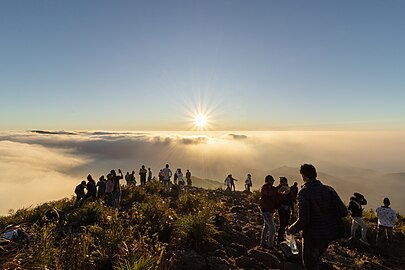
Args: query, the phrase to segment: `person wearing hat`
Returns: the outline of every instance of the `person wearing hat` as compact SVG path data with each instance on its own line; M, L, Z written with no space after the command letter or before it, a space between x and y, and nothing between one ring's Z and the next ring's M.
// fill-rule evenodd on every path
M245 181L245 191L251 192L250 191L251 186L252 188L252 183L251 174L249 174L248 173L247 178Z
M354 240L356 232L359 226L361 227L361 235L360 242L364 243L364 244L369 246L370 245L366 238L368 227L366 223L362 220L362 214L363 210L362 205L366 205L368 203L367 202L363 195L359 193L354 193L352 197L350 198L350 202L348 208L350 210L352 218L351 232L351 236L348 240Z
M277 188L273 186L274 182L274 178L270 175L265 176L265 182L261 189L260 193L261 195L259 204L260 208L263 218L264 222L262 231L260 244L264 248L274 248L274 241L276 230L274 219L274 213L277 206L278 201Z
M85 191L86 185L86 181L82 180L80 184L76 186L75 191L76 197L77 195L75 205L80 205L81 201L86 195Z
M388 206L390 206L390 202L389 198L385 198L384 197L383 202L384 205L379 207L376 209L376 213L378 220L378 230L376 238L377 247L382 248L384 247L384 243L386 239L387 246L390 247L392 242L392 230L395 223L398 220L395 211Z

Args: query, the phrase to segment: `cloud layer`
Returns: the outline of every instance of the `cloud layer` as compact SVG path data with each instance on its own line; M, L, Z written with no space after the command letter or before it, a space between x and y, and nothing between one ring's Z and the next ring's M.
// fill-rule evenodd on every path
M345 181L334 180L331 184L335 185L338 190L344 190L346 198L350 193L347 185L361 188L365 180L379 188L381 183L368 177L388 173L405 172L403 161L405 157L405 132L257 132L229 133L211 132L208 136L189 132L181 134L170 132L108 132L104 131L88 132L43 131L37 130L20 132L0 132L0 168L3 173L0 183L3 187L0 192L1 203L0 214L6 214L9 208L17 208L72 195L74 186L89 173L97 178L111 169L120 168L124 171L138 170L143 163L155 173L167 163L174 168L190 169L195 176L222 181L229 172L241 181L237 182L241 189L247 173L252 173L256 189L262 185L264 176L279 167L286 166L297 168L303 163L312 163L321 171L331 175L330 179L345 179ZM394 182L395 190L388 187L381 186L387 190L387 195L396 194L398 189L403 190L404 184ZM301 182L298 176L290 180Z

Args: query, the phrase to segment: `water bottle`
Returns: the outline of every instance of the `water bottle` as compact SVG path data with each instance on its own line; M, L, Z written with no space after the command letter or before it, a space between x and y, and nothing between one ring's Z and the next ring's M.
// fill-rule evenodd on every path
M299 254L299 253L296 243L294 235L290 234L287 234L286 237L286 239L290 248L292 254L295 255Z

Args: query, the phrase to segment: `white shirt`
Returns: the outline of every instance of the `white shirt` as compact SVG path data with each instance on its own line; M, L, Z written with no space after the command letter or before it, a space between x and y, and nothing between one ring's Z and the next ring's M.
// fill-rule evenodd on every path
M181 183L179 182L183 182L183 173L177 173L178 182Z
M384 226L387 227L393 227L394 223L397 221L397 217L395 211L388 207L381 207L383 206L376 208L376 214L378 218L378 225Z
M172 175L172 171L168 168L163 168L165 169L162 169L163 176L163 180L169 181Z
M230 186L231 185L231 181L230 177L227 177L224 182L228 185L226 186Z

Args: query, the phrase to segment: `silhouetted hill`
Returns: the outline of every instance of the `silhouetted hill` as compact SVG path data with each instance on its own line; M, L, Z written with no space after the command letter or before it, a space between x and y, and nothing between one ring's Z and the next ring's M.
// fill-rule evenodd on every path
M208 189L215 189L219 188L223 186L223 183L214 180L208 179L204 179L194 176L191 177L192 181L192 185L198 187Z

